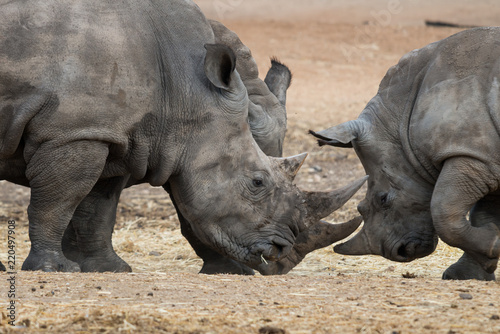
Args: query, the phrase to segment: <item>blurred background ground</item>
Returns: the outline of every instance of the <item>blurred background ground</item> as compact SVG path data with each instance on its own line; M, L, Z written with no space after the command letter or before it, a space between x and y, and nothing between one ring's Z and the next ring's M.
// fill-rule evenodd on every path
M375 256L349 257L335 254L330 247L314 252L286 276L270 277L207 276L196 274L201 267L201 262L181 235L175 210L162 189L141 185L124 191L119 207L116 229L113 237L115 249L134 269L134 274L79 274L17 273L17 330L7 326L3 317L0 333L37 331L51 333L90 332L241 333L416 333L500 333L500 285L496 282L446 282L440 280L442 272L462 255L460 251L440 243L434 255L408 263L395 263ZM269 57L276 56L290 67L294 75L287 102L289 124L285 147L285 156L308 151L309 155L296 180L300 188L307 190L323 190L336 188L365 174L352 150L317 147L307 133L309 129L318 130L355 118L375 93L384 74L405 53L458 32L462 28L439 28L425 26L425 20L442 21L468 26L500 25L500 7L496 1L437 0L433 1L361 0L274 0L197 0L207 17L221 21L238 34L254 55L263 78L270 65ZM29 201L29 191L25 188L0 182L0 216L3 223L12 218L17 221L17 262L19 268L29 250L26 208ZM356 205L364 196L364 189L328 219L333 222L342 222L356 216ZM1 314L6 315L8 284L0 283ZM0 240L5 240L7 224L0 224ZM0 260L6 264L6 250L0 252Z

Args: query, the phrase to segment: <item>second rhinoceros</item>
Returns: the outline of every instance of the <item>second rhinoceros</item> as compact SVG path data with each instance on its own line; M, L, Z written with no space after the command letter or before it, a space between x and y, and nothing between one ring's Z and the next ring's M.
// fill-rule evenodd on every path
M500 28L478 28L462 32L405 55L398 64L389 70L380 85L378 93L368 104L357 120L347 122L313 134L319 138L319 144L354 148L369 176L367 196L358 207L366 223L360 233L345 243L335 247L336 252L349 255L376 254L397 261L409 261L433 253L439 237L449 245L461 248L465 253L459 261L446 270L442 278L493 280L500 251Z
M22 267L27 270L64 271L125 271L130 269L112 250L110 237L118 199L123 188L132 183L146 182L156 186L169 185L179 209L189 222L198 239L224 255L253 267L259 266L262 260L275 261L288 255L298 235L316 215L308 209L312 195L302 193L291 181L302 163L303 156L286 159L270 158L259 148L250 131L248 93L235 66L237 57L229 47L216 43L212 28L197 6L191 1L173 0L160 2L131 0L71 2L54 0L4 3L0 15L0 112L0 178L32 188L28 211L31 250ZM70 221L78 249L73 262L64 256L61 245L63 235ZM354 185L346 194L360 186Z

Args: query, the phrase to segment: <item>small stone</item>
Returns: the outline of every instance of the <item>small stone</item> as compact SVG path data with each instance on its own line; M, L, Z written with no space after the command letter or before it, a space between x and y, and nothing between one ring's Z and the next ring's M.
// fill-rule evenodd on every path
M460 293L459 296L461 299L469 300L473 298L471 294L467 293Z
M153 296L153 292L150 292L146 295L149 296Z
M408 278L413 279L411 278L415 278L418 276L414 273L411 273L407 271L407 272L402 274L403 279L404 278Z
M32 292L36 291L36 288L32 287L31 290Z
M491 316L490 319L491 320L500 320L500 316L496 314L495 314Z
M98 290L101 290L103 288L100 286L96 286L97 291Z
M161 253L160 253L156 251L150 251L149 254L151 256L161 256Z

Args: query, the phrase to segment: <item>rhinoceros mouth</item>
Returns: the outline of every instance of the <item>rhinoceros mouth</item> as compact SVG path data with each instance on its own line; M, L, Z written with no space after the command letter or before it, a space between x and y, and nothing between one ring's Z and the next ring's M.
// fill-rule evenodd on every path
M257 266L262 263L266 264L267 261L276 262L287 256L290 252L294 244L291 244L285 240L280 238L276 238L272 240L273 241L258 244L251 248L252 260L252 265L254 262Z
M409 262L415 260L415 259L424 257L431 254L435 249L437 245L437 237L432 240L426 240L417 237L413 237L398 242L388 251L383 252L383 256L391 260L401 262Z

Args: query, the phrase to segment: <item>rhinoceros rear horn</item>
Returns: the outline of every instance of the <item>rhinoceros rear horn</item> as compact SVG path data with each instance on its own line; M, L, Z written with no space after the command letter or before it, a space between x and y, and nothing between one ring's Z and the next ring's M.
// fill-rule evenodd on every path
M297 155L289 157L283 158L271 158L274 160L278 162L281 168L285 174L287 178L291 181L293 181L298 171L304 162L308 154L309 153L302 153Z
M358 191L368 178L368 175L355 181L348 185L330 192L304 192L305 198L305 203L307 208L308 214L306 225L314 224L317 221L329 215L342 206Z
M229 90L231 82L231 76L235 69L236 65L236 56L232 50L228 46L220 44L205 44L205 48L207 51L204 64L205 74L212 84L220 89Z
M317 132L310 130L309 133L317 138L319 146L328 145L337 147L341 147L352 148L352 141L358 137L358 119L353 121L349 121L333 127Z

